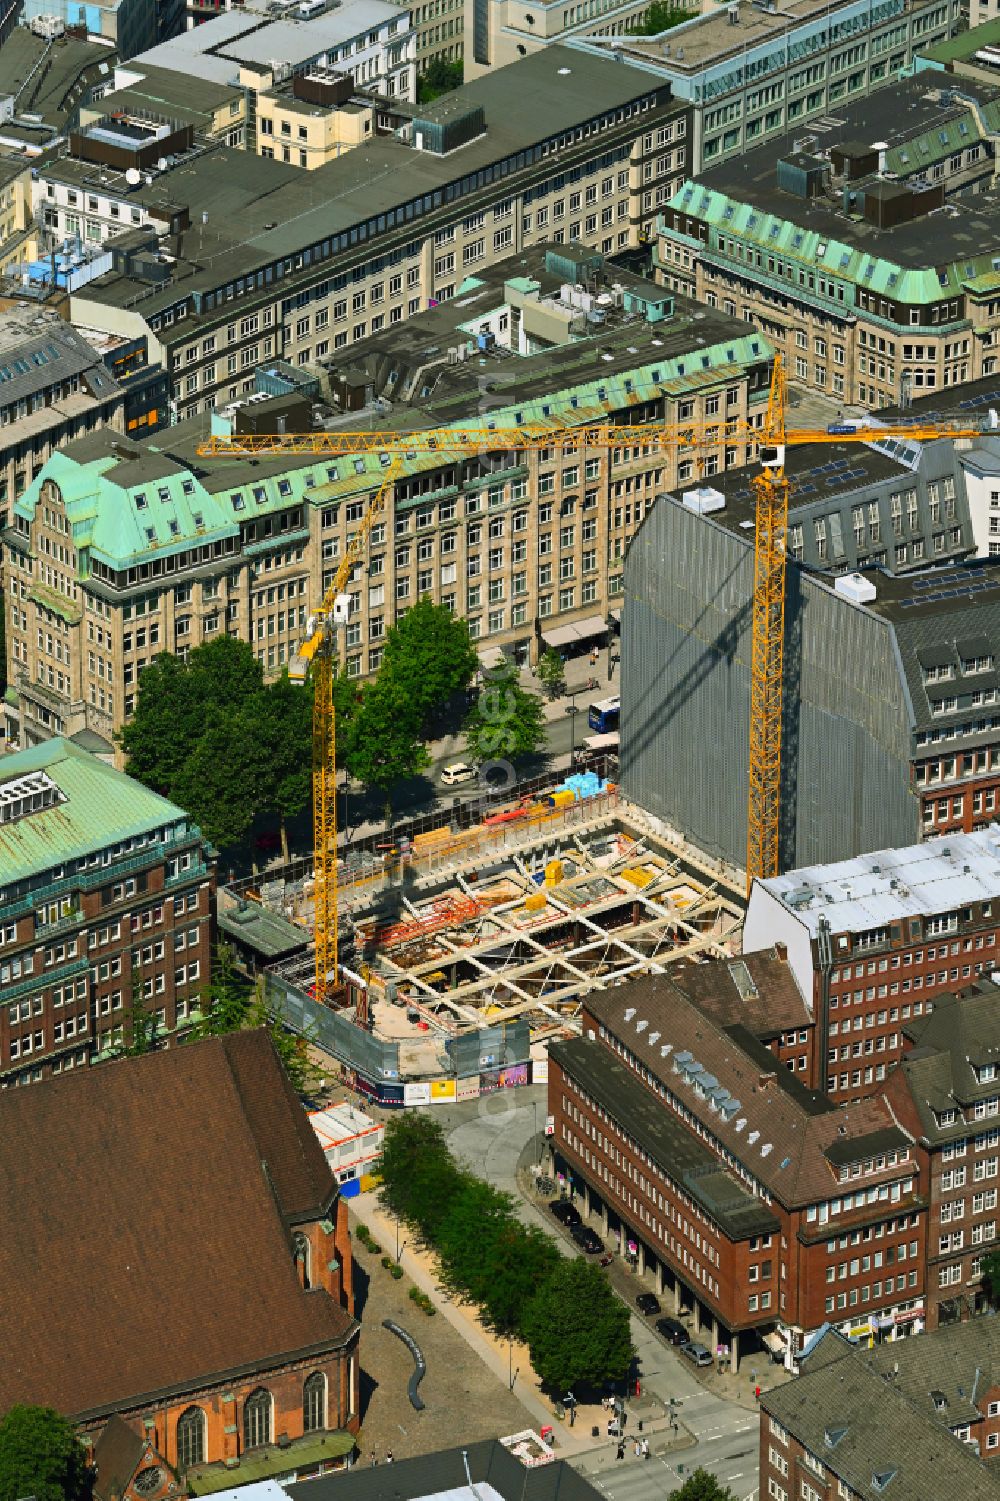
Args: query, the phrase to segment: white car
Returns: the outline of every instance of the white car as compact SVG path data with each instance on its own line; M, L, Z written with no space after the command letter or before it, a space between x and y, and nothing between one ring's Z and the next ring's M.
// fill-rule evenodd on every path
M459 785L474 779L476 775L475 768L467 763L457 762L444 767L441 773L441 782L448 787Z

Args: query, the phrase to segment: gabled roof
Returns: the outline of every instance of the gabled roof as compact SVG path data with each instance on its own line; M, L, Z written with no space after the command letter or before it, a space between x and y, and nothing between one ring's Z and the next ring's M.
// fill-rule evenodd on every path
M652 1076L658 1093L661 1085L704 1125L706 1132L742 1163L752 1177L787 1208L807 1205L841 1192L838 1186L840 1164L874 1155L870 1142L878 1141L880 1154L892 1145L907 1150L910 1139L896 1126L884 1102L874 1098L839 1108L818 1092L809 1091L742 1026L720 1027L665 974L638 978L607 992L595 992L587 998L586 1010L622 1043ZM866 1174L862 1181L867 1190L914 1174L914 1168L899 1164Z
M898 1064L920 1120L923 1134L935 1145L966 1134L971 1123L963 1118L963 1108L969 1108L977 1101L1000 1094L1000 990L987 979L976 990L958 995L943 994L935 1000L933 1012L906 1024L902 1030L913 1046ZM999 1075L981 1084L974 1069L981 1065L995 1065ZM938 1116L947 1111L956 1112L956 1120L949 1126L938 1125Z
M291 1227L305 1216L322 1218L336 1198L336 1183L265 1031L206 1040L59 1076L43 1086L0 1093L0 1284L4 1289L4 1359L0 1368L0 1410L17 1402L50 1405L72 1417L118 1410L154 1393L212 1383L235 1371L341 1347L356 1325L323 1289L302 1289L292 1258ZM49 1291L67 1289L54 1316Z
M803 1363L802 1376L762 1395L760 1406L864 1501L942 1501L943 1497L974 1501L999 1501L1000 1478L946 1428L931 1401L915 1400L916 1386L891 1374L897 1359L902 1369L912 1357L933 1371L940 1331L869 1352L862 1351L831 1330L822 1336ZM975 1329L993 1321L977 1320L964 1328Z

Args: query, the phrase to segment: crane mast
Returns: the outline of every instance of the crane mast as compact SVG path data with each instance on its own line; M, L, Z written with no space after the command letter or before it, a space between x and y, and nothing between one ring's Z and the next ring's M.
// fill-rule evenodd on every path
M196 451L203 458L377 455L386 472L317 612L310 618L308 639L289 665L289 678L302 684L311 671L315 689L312 733L316 999L325 1002L338 979L338 922L336 790L336 729L332 687L339 658L339 630L350 618L350 576L365 554L373 524L384 509L406 461L431 455L443 462L489 452L535 452L558 445L566 452L613 448L635 442L660 451L697 450L741 438L758 446L762 472L754 478L755 526L749 719L747 885L779 872L786 548L789 487L784 468L786 448L811 444L870 443L897 437L912 442L977 438L985 428L948 422L887 424L872 418L820 428L787 428L787 387L781 356L775 356L763 428L743 419L722 423L663 426L605 423L586 426L524 425L498 428L494 423L408 432L347 430L302 434L213 436L199 444ZM995 431L999 421L992 411L987 425Z

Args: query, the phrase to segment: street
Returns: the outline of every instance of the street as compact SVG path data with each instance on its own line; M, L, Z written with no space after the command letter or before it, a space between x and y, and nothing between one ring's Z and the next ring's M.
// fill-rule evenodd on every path
M625 1461L616 1461L614 1443L602 1445L571 1461L615 1501L656 1501L699 1465L711 1471L743 1501L755 1496L758 1483L758 1424L755 1410L708 1391L687 1360L660 1338L648 1323L632 1310L632 1333L642 1384L642 1400L635 1412L661 1420L673 1398L679 1420L697 1442L689 1447L666 1449L668 1429L650 1431L651 1460L635 1459L629 1446ZM518 1166L524 1164L526 1151L543 1129L546 1112L546 1086L539 1085L440 1109L435 1113L445 1128L451 1152L479 1176L514 1196L523 1222L542 1227L566 1255L576 1255L576 1247L559 1232L553 1217L523 1198L518 1184ZM624 1297L628 1296L617 1283L624 1280L631 1295L642 1287L625 1272L611 1280ZM743 1390L752 1395L752 1373L747 1370Z

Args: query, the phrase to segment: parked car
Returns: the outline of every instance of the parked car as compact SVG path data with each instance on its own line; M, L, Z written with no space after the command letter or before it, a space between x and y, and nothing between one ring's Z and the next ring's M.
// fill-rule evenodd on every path
M579 1212L573 1204L567 1199L560 1198L552 1201L549 1206L551 1212L555 1218L568 1228L580 1226L582 1222Z
M445 766L441 773L441 780L442 784L449 787L462 784L474 779L476 775L475 768L468 763L456 762Z
M659 1314L661 1310L661 1306L656 1296L649 1292L642 1292L635 1298L636 1306L642 1315L649 1317Z
M689 1341L680 1347L682 1353L686 1355L695 1365L703 1367L713 1365L712 1355L709 1349L700 1343Z
M571 1236L578 1246L587 1254L598 1254L604 1251L603 1243L593 1230L583 1224L578 1224L570 1229Z
M657 1332L670 1344L676 1346L681 1346L689 1342L688 1332L680 1322L674 1318L666 1317L658 1320L655 1326Z

